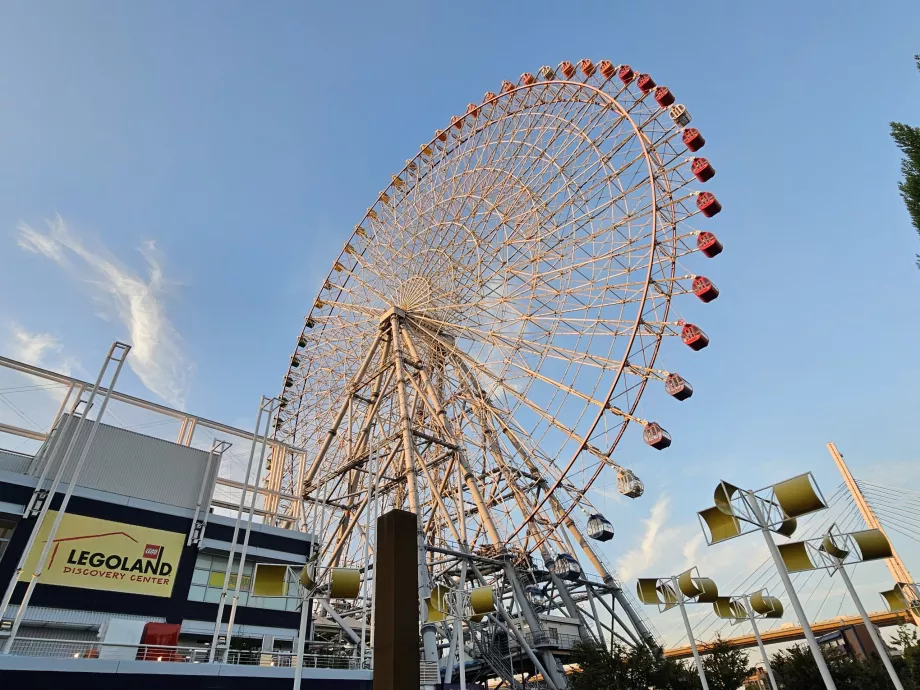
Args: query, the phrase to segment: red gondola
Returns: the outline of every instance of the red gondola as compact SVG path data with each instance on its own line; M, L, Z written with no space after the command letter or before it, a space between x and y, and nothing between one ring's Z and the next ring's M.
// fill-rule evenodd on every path
M702 192L697 198L697 207L705 217L710 218L718 214L722 209L721 205L713 194L708 192Z
M683 131L682 138L683 142L691 152L695 152L702 148L705 144L705 140L697 128L688 128Z
M624 64L619 67L618 73L619 79L625 84L627 84L633 80L635 73L629 65Z
M514 84L508 81L502 81L501 86L501 90L506 93L511 91L515 88Z
M667 376L665 380L665 388L667 393L679 401L685 400L689 398L693 395L693 389L691 385L678 374L672 373Z
M436 133L436 137L439 141L444 142L446 141L447 135L447 131L437 130Z
M559 66L559 70L563 75L567 79L571 79L575 75L576 69L572 63L568 61L562 61Z
M654 422L647 424L643 433L643 438L646 444L658 450L662 450L670 446L672 441L671 436L658 424Z
M585 58L579 61L579 67L585 76L589 77L593 75L596 69L594 65L590 59Z
M600 60L597 66L603 77L608 80L612 78L616 74L616 69L609 60Z
M708 303L716 299L719 295L719 291L709 278L702 276L696 276L692 283L692 290L699 299L705 303Z
M713 233L703 231L697 237L697 247L706 257L711 258L715 257L723 251L723 245Z
M523 73L521 76L521 80L524 85L529 86L536 83L536 78L530 73Z
M636 83L639 89L644 93L648 93L657 86L650 74L644 73L639 75Z
M709 342L709 338L699 327L693 324L686 324L682 329L681 334L681 338L684 343L695 351L701 350L708 346Z
M488 103L492 101L497 98L497 95L493 92L489 91L484 94L483 102Z
M478 116L480 109L480 107L473 103L469 103L467 109L467 114L474 118Z
M458 116L452 116L451 119L451 124L457 129L461 129L463 125L462 119Z
M655 99L659 106L664 107L672 105L675 101L675 97L666 86L660 86L655 89Z
M693 159L691 167L691 170L695 177L701 182L705 182L711 179L715 176L715 169L706 158L698 157Z

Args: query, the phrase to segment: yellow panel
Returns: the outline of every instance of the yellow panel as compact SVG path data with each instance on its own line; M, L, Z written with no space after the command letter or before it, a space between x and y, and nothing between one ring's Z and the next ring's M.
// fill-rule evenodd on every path
M885 600L889 610L893 613L901 612L906 610L909 608L909 604L900 587L895 587L894 589L886 591L880 593Z
M695 578L693 578L693 570L691 569L682 573L677 577L678 587L685 597L689 598L693 598L702 591L696 586Z
M715 581L709 578L698 578L695 583L700 590L700 593L697 598L697 603L707 603L714 602L718 597L718 591Z
M781 617L783 612L783 604L775 597L766 595L761 591L752 595L750 600L752 609L757 613L765 616L771 618Z
M789 518L781 523L779 527L776 528L772 531L790 538L797 528L797 522L795 518Z
M446 587L436 586L432 591L428 603L428 621L433 622L439 622L445 620L448 609L446 598L449 591Z
M299 580L301 584L305 589L310 590L315 587L315 580L316 576L315 571L315 560L311 560L302 568Z
M858 545L863 561L873 560L887 558L891 558L893 555L890 543L882 532L876 529L867 530L851 533L851 535Z
M743 619L747 617L743 606L737 602L733 601L731 597L716 597L713 601L713 608L717 616L724 619Z
M360 570L353 568L332 568L330 576L330 592L329 596L332 598L339 598L352 599L357 598L360 590Z
M710 534L710 543L713 544L727 540L737 536L741 533L741 528L738 519L732 515L728 515L723 512L717 507L712 507L699 512L699 515L705 523L709 530Z
M475 614L481 614L494 612L496 610L494 600L493 591L491 587L481 587L472 590L471 597L471 608Z
M786 544L778 545L779 551L787 569L790 573L806 571L815 569L815 565L811 560L807 550L805 542L793 542Z
M685 597L692 599L696 598L697 603L709 603L714 601L718 596L718 591L715 583L712 579L706 578L692 578L693 570L689 570L678 576L678 587Z
M260 564L256 565L252 587L252 595L259 597L280 597L286 594L286 584L285 580L288 566L277 564Z
M660 598L657 586L658 578L639 578L637 581L637 594L640 601L645 604L650 605L657 605L664 603Z
M738 487L723 481L717 487L714 493L714 499L717 509L721 512L727 515L733 515L733 511L731 505L731 500L734 494L738 491Z
M849 554L848 550L839 547L834 541L831 535L825 535L822 542L824 551L833 557L842 560L846 558Z
M787 516L793 518L827 508L813 487L810 474L804 474L775 484L773 488L776 499Z
M180 556L186 540L185 534L66 513L63 517L38 583L69 587L167 597L171 595ZM58 513L52 509L48 514L36 536L36 540L26 559L19 581L29 581L35 569Z

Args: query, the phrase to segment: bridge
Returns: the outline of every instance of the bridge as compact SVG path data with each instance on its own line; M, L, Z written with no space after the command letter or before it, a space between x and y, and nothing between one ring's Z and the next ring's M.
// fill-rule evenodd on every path
M761 633L764 644L773 644L798 640L804 638L802 626L791 624ZM810 626L817 637L852 625L861 624L863 619L858 615L826 620L814 623ZM879 612L870 614L871 621L878 627L887 627L913 622L902 613ZM725 639L724 642L735 648L747 648L756 646L756 640L752 632L751 634ZM688 658L692 656L690 644L665 650L664 655L668 658L679 659ZM713 647L713 643L697 643L699 653L704 653Z

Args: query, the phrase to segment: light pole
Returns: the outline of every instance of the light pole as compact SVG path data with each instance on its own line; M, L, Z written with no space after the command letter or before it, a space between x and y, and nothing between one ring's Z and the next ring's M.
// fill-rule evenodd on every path
M756 530L744 528L751 526L762 533L798 619L811 652L827 690L836 690L835 684L790 578L786 565L772 536L774 532L788 537L794 533L797 525L796 518L827 508L826 503L809 472L754 491L745 490L723 481L717 487L714 493L715 506L699 512L700 521L709 546Z
M751 623L755 637L770 683L772 690L778 690L778 686L764 645L757 624L757 618L781 618L783 611L783 606L779 600L768 595L763 590L750 594L745 594L732 597L720 597L713 605L716 614L721 618L730 620L732 625L748 619Z
M713 579L700 577L696 568L692 568L678 575L662 578L639 578L637 584L637 593L641 603L658 606L660 612L664 612L676 606L680 609L694 659L703 690L710 690L685 605L689 603L715 603L718 599L718 589Z

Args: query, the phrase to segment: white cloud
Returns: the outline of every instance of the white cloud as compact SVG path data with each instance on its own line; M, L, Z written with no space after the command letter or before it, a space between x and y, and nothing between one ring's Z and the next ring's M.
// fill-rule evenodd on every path
M665 538L669 540L674 530L663 529L664 525L670 514L668 495L662 494L651 508L649 516L644 522L645 527L642 538L638 546L625 553L617 562L617 570L623 580L629 580L635 577L646 576L646 569L660 560L663 550Z
M112 310L128 332L132 350L127 360L130 367L147 388L170 404L180 408L184 406L192 367L182 352L181 337L168 317L164 303L165 284L161 258L153 242L147 242L139 249L147 264L147 277L142 277L111 256L104 248L98 251L90 250L71 230L61 216L48 221L48 231L43 233L25 224L20 224L18 243L24 250L42 255L74 273L95 287L105 307L104 314Z
M82 367L77 359L71 356L62 355L63 351L63 346L58 336L50 333L43 333L31 332L16 323L11 323L9 329L12 339L8 344L9 351L13 359L40 367L52 369L67 376L74 375L74 371L82 371Z

